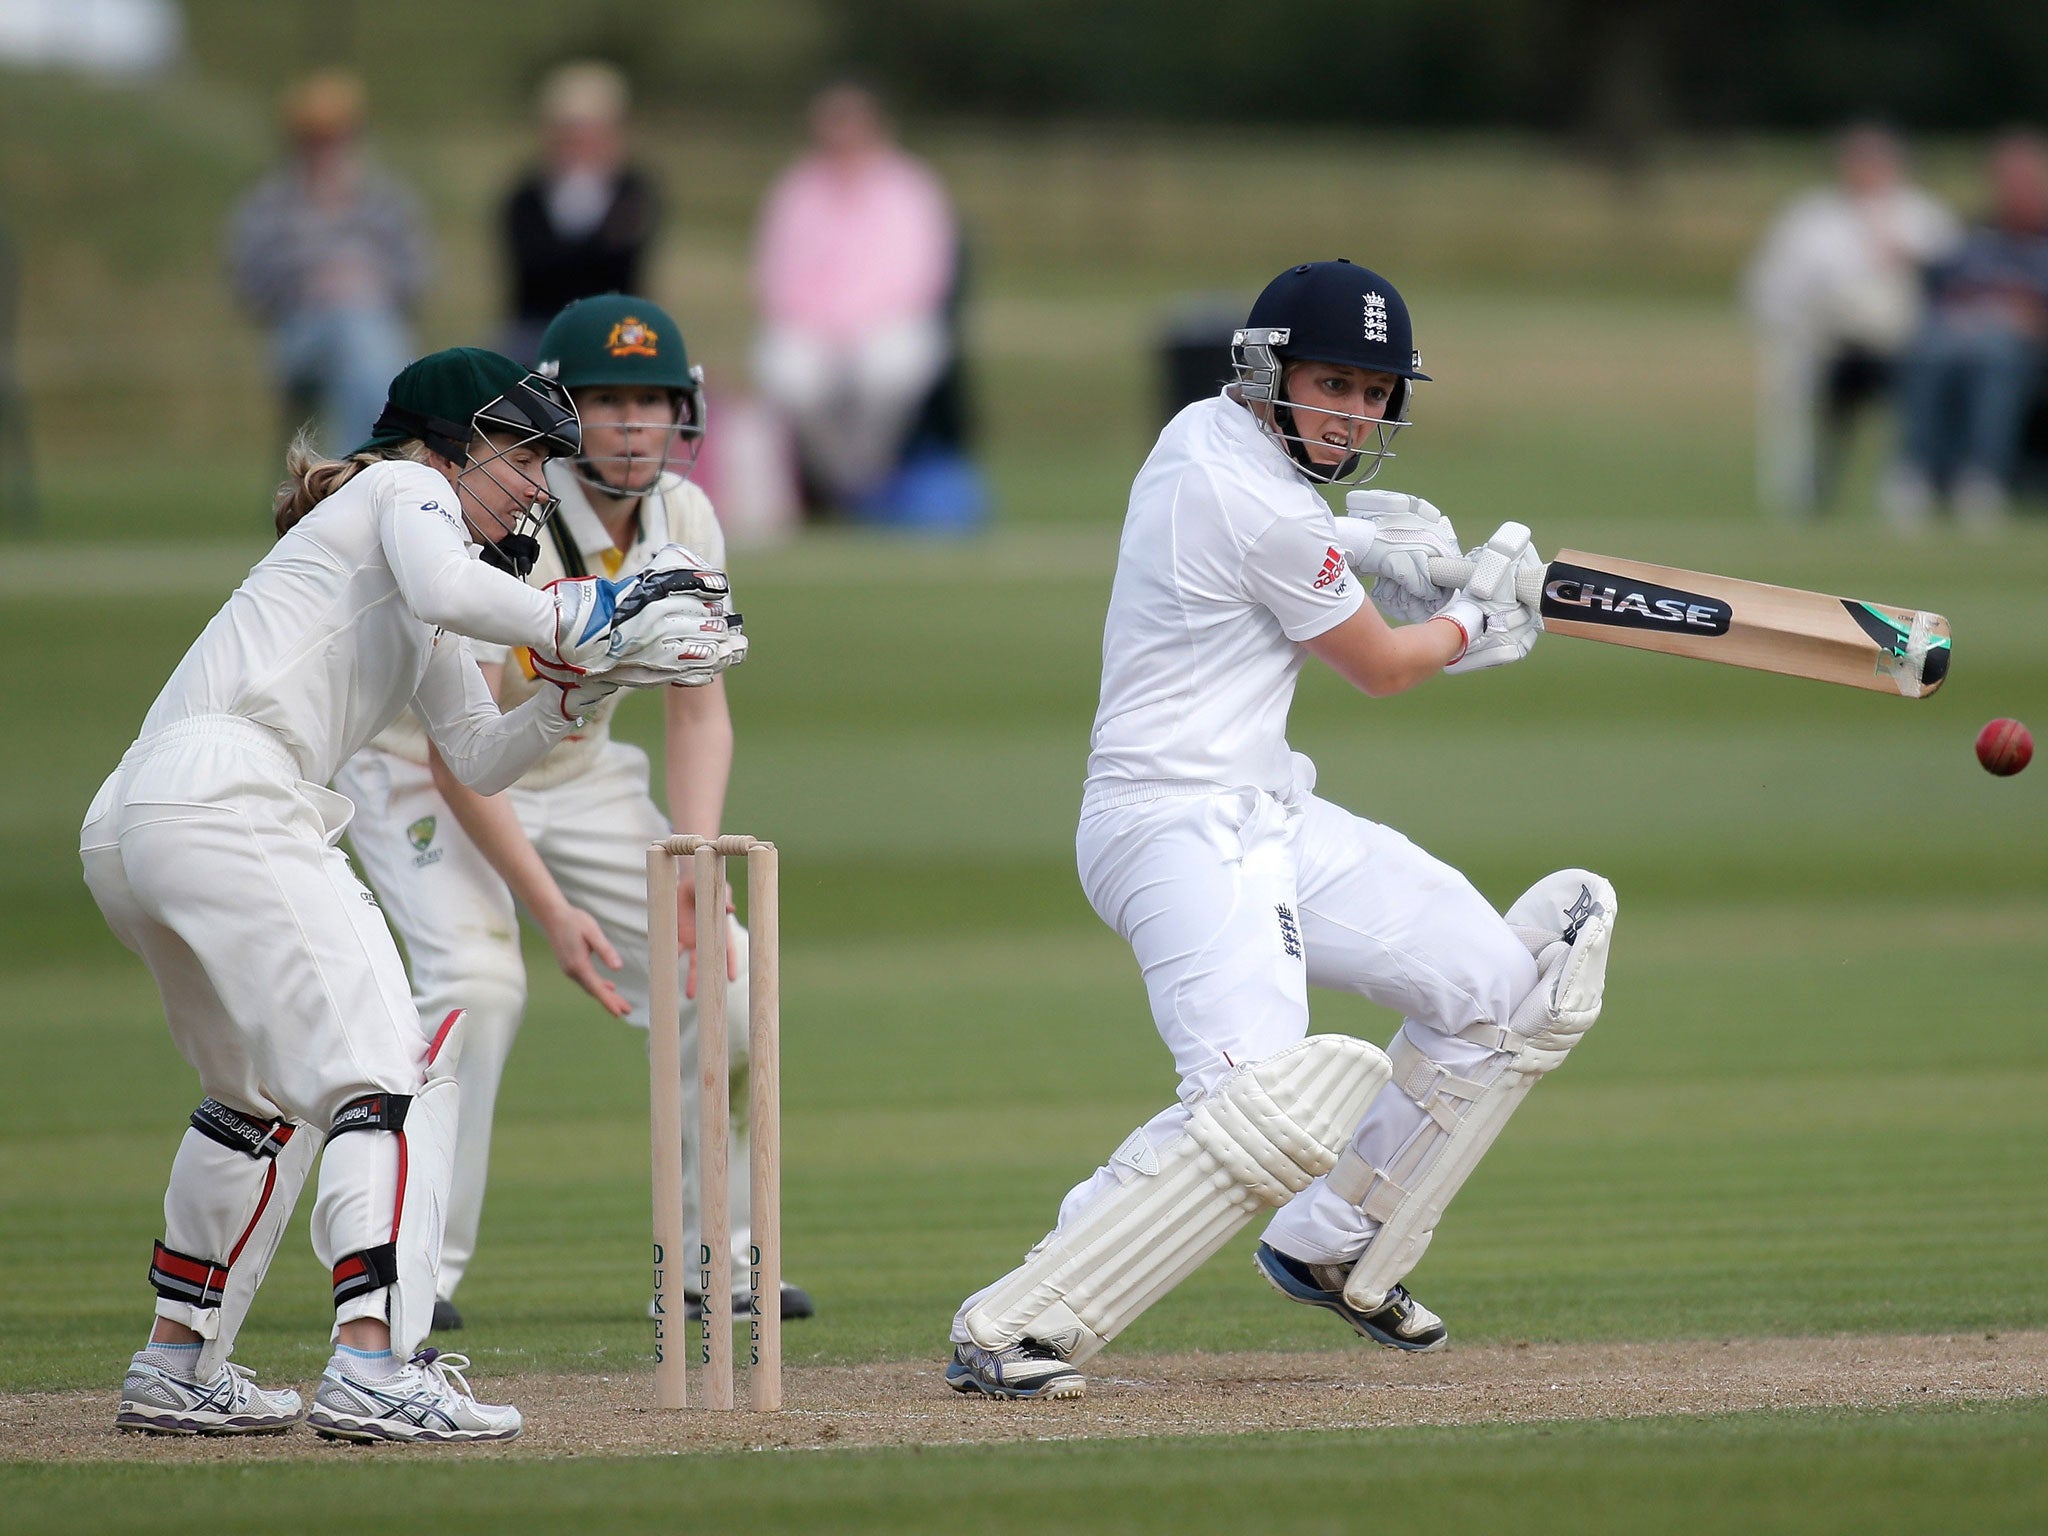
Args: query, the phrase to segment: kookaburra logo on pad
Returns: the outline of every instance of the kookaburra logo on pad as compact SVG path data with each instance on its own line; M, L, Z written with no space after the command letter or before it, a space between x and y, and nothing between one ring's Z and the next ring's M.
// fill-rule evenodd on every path
M1370 291L1364 297L1364 340L1386 342L1388 338L1388 321L1385 297L1376 291Z
M1692 633L1718 636L1727 634L1733 615L1731 605L1717 598L1558 562L1548 565L1541 604L1542 616L1615 627Z

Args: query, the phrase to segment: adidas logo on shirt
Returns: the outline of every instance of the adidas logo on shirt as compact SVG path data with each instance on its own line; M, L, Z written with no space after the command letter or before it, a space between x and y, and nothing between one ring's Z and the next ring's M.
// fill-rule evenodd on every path
M1316 590L1321 590L1341 580L1345 573L1346 568L1344 554L1333 545L1328 550L1319 574L1312 584Z

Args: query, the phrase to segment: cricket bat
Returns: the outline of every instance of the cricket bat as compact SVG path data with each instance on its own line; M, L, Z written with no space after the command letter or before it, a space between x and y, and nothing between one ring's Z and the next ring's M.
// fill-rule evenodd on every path
M1947 676L1951 657L1950 623L1938 614L1565 549L1541 571L1526 569L1518 574L1518 596L1538 608L1547 632L1917 698L1935 693ZM1427 566L1431 582L1446 588L1461 587L1471 574L1470 561L1434 557Z

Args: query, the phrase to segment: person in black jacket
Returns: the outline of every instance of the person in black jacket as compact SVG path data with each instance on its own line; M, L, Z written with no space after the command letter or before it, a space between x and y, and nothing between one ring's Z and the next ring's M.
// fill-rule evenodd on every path
M529 366L547 322L571 301L604 293L640 291L644 257L658 225L660 212L652 180L625 160L625 134L629 90L619 71L603 63L581 62L560 66L545 81L540 96L544 143L543 163L530 170L510 192L503 210L503 232L510 269L512 311L499 349Z

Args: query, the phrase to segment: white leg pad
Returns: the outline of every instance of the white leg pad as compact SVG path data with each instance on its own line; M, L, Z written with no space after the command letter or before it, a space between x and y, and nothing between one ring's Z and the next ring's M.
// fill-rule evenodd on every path
M1378 1221L1379 1228L1349 1274L1343 1295L1363 1312L1379 1309L1390 1290L1419 1263L1446 1208L1537 1080L1556 1067L1598 1018L1617 900L1610 882L1589 871L1570 869L1548 876L1519 898L1504 916L1538 962L1538 983L1504 1027L1486 1024L1467 1027L1460 1036L1498 1052L1491 1070L1477 1079L1454 1077L1401 1037L1390 1057L1395 1084L1427 1117L1388 1168L1376 1168L1348 1146L1329 1175L1328 1187Z
M196 1151L216 1159L249 1157L262 1172L260 1192L252 1213L224 1251L227 1259L218 1307L202 1309L158 1307L159 1315L167 1315L202 1334L203 1343L195 1372L199 1380L211 1380L232 1355L235 1339L271 1263L322 1145L321 1133L307 1125L293 1125L283 1142L262 1122L251 1120L209 1099L195 1120L210 1113L215 1124L246 1131L249 1143L237 1152L195 1130L187 1135ZM188 1155L181 1145L180 1160Z
M430 1332L443 1239L454 1179L460 1093L454 1070L460 1051L461 1019L458 1013L436 1041L425 1067L426 1079L411 1101L404 1130L406 1169L396 1240L397 1278L389 1293L389 1320L394 1354L403 1361L418 1350Z
M1091 1201L1032 1250L1024 1264L986 1291L961 1320L972 1341L994 1350L1028 1337L1049 1345L1075 1364L1088 1360L1266 1208L1277 1207L1330 1168L1391 1071L1385 1055L1368 1042L1345 1036L1311 1036L1264 1061L1241 1067L1193 1107L1184 1128L1161 1148L1135 1134L1112 1160L1119 1184Z

